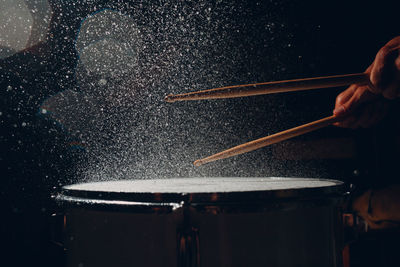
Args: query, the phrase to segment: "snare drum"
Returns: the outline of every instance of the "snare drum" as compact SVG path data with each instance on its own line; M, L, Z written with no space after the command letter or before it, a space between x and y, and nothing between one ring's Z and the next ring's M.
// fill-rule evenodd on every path
M104 266L202 266L206 267L223 266L341 266L341 204L345 190L342 182L331 180L292 178L247 178L190 178L114 181L79 184L64 187L57 199L65 209L64 229L65 233L65 246L67 250L67 266L97 267Z

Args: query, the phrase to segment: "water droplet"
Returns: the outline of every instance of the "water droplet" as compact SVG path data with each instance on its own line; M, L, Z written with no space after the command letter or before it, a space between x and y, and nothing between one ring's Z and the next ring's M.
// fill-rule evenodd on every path
M103 86L107 84L107 80L105 79L100 79L98 82L99 85Z

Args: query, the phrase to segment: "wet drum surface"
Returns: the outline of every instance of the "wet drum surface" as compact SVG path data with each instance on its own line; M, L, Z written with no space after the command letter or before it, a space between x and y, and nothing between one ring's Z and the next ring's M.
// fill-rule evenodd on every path
M78 190L102 192L141 193L198 193L221 192L240 192L259 191L282 190L316 188L322 188L340 185L340 181L315 179L295 178L283 178L271 177L267 178L257 177L248 177L244 178L236 177L231 177L227 178L184 178L162 179L136 180L117 181L97 182L66 186L65 189L70 190Z

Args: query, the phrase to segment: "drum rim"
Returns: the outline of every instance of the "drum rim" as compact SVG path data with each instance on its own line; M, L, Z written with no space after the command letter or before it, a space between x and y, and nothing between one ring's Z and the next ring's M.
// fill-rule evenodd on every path
M135 205L141 203L156 205L170 205L186 203L198 204L235 203L261 203L266 201L271 202L278 202L292 200L312 200L324 198L342 198L346 192L346 188L344 182L338 180L314 178L281 178L284 179L298 179L310 181L322 181L334 183L334 185L307 188L285 189L262 190L256 191L241 191L219 192L210 192L206 193L200 192L189 193L167 192L160 193L132 192L121 192L99 191L83 190L67 188L71 185L62 187L61 192L57 194L56 198L59 202L79 203L93 203L91 204L101 203L101 205L120 205L117 203L122 203L126 205L130 204ZM239 177L216 177L216 179L223 178L232 180ZM256 177L268 179L268 177ZM240 177L241 178L251 178L249 177ZM150 179L154 181L159 179Z

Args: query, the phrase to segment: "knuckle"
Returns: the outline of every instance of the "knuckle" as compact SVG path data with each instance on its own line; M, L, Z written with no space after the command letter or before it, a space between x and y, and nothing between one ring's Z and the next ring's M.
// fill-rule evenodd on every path
M387 45L395 45L400 44L400 36L398 36L394 38L387 43Z
M346 100L349 93L348 89L342 92L336 97L336 102L335 100L336 105L340 105L344 103Z
M389 46L388 46L387 45L383 47L378 51L377 56L377 57L375 58L384 60L391 54L392 50Z
M400 55L396 58L395 63L395 67L398 72L400 72Z
M353 97L354 95L354 100L360 100L364 93L364 91L362 90L358 90L354 93Z
M371 83L372 85L371 87L373 88L372 91L378 93L382 92L381 84L382 82L382 69L375 66L371 73L370 78Z
M343 93L339 94L336 98L336 105L338 105L342 104L343 100Z

